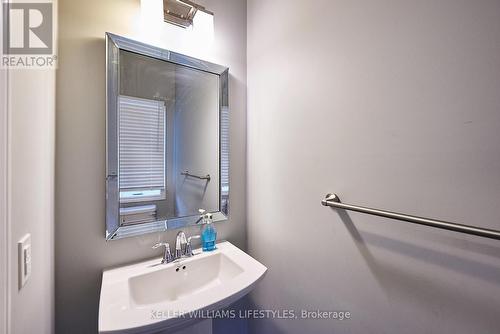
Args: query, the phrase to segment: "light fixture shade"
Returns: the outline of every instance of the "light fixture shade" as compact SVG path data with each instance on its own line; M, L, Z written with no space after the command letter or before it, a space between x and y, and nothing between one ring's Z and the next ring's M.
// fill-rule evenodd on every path
M163 0L164 21L181 27L186 28L193 24L193 19L199 9L200 10L213 15L213 13L207 10L203 7L191 1L187 0Z

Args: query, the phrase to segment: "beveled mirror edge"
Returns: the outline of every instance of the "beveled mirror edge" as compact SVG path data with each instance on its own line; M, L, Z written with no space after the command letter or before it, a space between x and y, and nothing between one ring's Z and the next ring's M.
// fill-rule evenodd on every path
M112 124L111 119L116 119L116 99L110 97L117 96L119 70L113 66L109 53L111 47L116 48L118 56L120 50L130 51L191 68L211 73L219 76L219 207L219 211L213 212L213 223L228 220L229 216L229 179L227 194L223 197L221 185L221 156L220 152L223 140L227 140L229 146L229 138L225 139L221 135L221 118L223 110L229 114L228 92L229 68L227 67L164 49L111 33L106 32L105 36L106 46L106 228L105 237L107 241L137 236L150 233L158 233L194 225L201 224L199 215L172 218L149 223L126 226L119 226L118 179L117 181L118 171L117 158L109 147L118 141L116 127ZM116 65L120 64L117 59ZM225 203L224 208L221 206Z
M203 71L218 75L222 74L229 69L228 67L202 60L172 51L127 38L112 33L106 32L106 36L116 45L118 49L133 52L177 64Z

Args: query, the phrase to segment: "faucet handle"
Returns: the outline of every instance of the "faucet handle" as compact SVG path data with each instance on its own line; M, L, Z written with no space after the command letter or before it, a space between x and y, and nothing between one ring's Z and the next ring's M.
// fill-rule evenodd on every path
M164 264L169 263L173 261L173 258L170 250L170 246L169 243L161 242L160 242L151 247L154 249L156 249L163 246L165 247L164 254L161 263Z
M191 236L187 239L186 252L186 256L188 256L189 257L194 255L192 249L191 240L194 239L199 239L200 237L200 235L193 235L195 236Z
M189 243L190 243L192 239L198 239L202 236L198 235L195 235L188 237L187 241L189 245Z
M187 240L184 232L183 231L179 231L177 234L176 240L175 255L175 259L180 259L186 252Z
M168 243L160 242L152 246L152 249L156 249L160 247L169 245Z

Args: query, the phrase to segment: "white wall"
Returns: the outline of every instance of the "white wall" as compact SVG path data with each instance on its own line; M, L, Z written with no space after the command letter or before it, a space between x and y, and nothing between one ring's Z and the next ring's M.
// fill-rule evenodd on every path
M25 334L37 333L49 334L54 332L54 210L55 96L55 70L31 70L1 69L0 74L0 224L1 233L0 268L1 273L0 282L0 333ZM31 233L32 267L31 276L21 290L18 284L18 258L17 241L27 233Z
M9 206L8 210L10 225L10 282L11 332L16 334L43 333L53 333L54 317L54 177L55 145L54 141L55 129L55 70L11 70L9 74L9 164L8 168L9 180ZM32 274L25 286L18 291L17 241L27 233L31 233L32 255Z
M8 296L9 292L8 285L8 277L9 271L8 269L9 233L7 225L8 221L8 217L7 210L8 206L7 201L8 181L7 174L8 126L7 120L8 106L7 99L8 95L7 84L8 76L8 72L2 69L0 72L0 248L0 332L4 333L8 333ZM1 26L0 31L1 34Z
M434 1L248 0L248 243L250 253L267 266L269 271L252 296L253 303L260 308L302 308L351 311L353 319L347 321L309 320L255 320L250 328L253 333L495 333L500 329L500 245L495 241L349 212L339 212L319 205L326 192L337 192L345 202L500 229L498 209L500 194L500 57L500 3L496 1Z
M56 236L56 333L80 333L87 334L96 333L101 274L101 269L159 255L159 252L150 249L160 236L155 234L109 242L104 240L105 222L105 64L104 32L108 31L193 55L230 67L231 149L232 171L230 221L218 224L219 237L228 239L240 247L245 248L246 186L245 182L246 150L246 3L242 0L208 0L203 2L207 8L216 13L213 45L189 44L189 39L181 39L178 28L166 25L156 19L141 20L139 1L107 0L76 1L62 0L59 4L59 66L57 80ZM177 231L172 231L161 236L168 242L173 242ZM198 229L187 229L188 234L197 233ZM211 50L204 58L204 50ZM143 0L150 3L161 1Z
M8 71L4 69L0 69L0 333L8 333L8 297L9 293L8 282L9 277L8 254L10 248L8 224L8 215L7 211L8 207L7 199L8 189L8 177L7 173L8 159L8 77ZM3 36L3 6L0 7L0 36Z

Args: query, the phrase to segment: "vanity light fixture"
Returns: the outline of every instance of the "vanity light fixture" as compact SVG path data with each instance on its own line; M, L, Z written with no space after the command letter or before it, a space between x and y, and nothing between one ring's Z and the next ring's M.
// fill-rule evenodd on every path
M193 23L193 19L197 12L199 10L211 15L214 15L214 13L207 10L202 6L188 0L163 0L164 21L181 27L186 28L190 27Z

